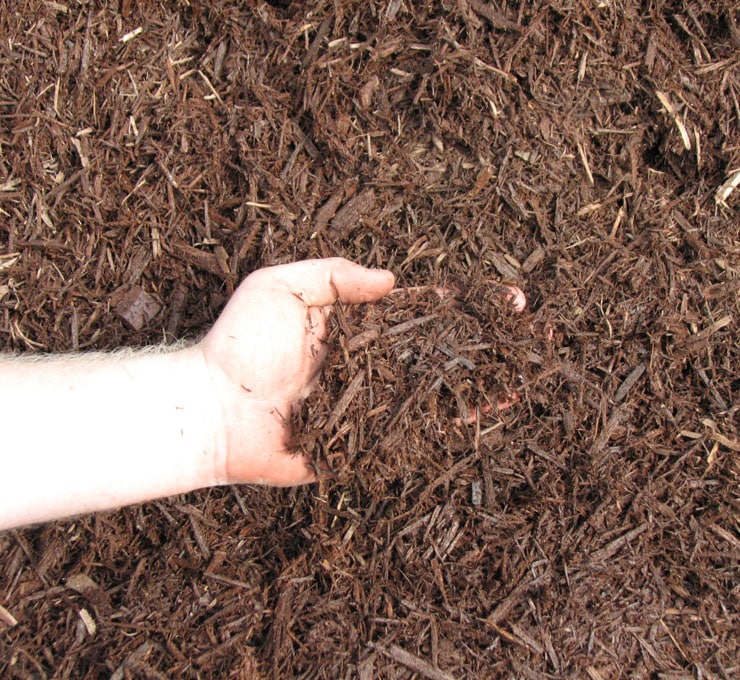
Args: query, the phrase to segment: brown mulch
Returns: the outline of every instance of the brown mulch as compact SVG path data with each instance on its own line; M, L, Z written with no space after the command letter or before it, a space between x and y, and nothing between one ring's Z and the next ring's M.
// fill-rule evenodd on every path
M323 385L303 411L298 440L329 472L319 484L300 489L220 488L122 510L0 534L0 676L4 678L682 678L728 678L740 676L740 340L740 9L730 0L663 3L442 1L102 2L0 0L0 348L5 351L52 352L146 345L205 332L241 278L259 266L333 254L392 269L404 289L374 306L337 309ZM507 281L525 289L530 306L516 316L499 293ZM501 413L494 404L515 391L519 402ZM456 291L441 299L436 285Z

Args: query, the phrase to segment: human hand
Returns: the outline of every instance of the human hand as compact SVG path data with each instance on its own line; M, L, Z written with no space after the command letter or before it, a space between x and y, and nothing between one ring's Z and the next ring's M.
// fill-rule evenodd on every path
M288 451L290 413L315 388L326 353L326 322L333 304L338 300L348 303L372 302L382 297L394 286L393 273L383 270L370 270L340 258L305 261L257 270L243 281L211 330L199 345L209 371L223 414L222 434L216 453L216 474L223 483L251 482L285 486L312 482L315 474L305 457Z

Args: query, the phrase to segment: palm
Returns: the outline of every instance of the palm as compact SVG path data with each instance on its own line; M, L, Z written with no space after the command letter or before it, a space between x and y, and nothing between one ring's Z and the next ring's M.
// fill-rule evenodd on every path
M339 298L347 302L373 301L383 295L394 285L391 273L368 270L341 259L328 259L303 262L260 270L246 279L238 289L218 320L200 345L223 407L226 433L226 481L253 481L287 485L312 481L313 473L302 458L289 454L286 450L290 434L288 423L292 409L312 391L325 355L326 319L332 304Z
M305 391L318 370L323 354L325 328L324 313L320 308L310 308L295 295L263 285L250 285L248 280L237 292L212 330L204 340L203 349L209 366L221 373L232 388L257 398L270 399L291 403L307 395Z

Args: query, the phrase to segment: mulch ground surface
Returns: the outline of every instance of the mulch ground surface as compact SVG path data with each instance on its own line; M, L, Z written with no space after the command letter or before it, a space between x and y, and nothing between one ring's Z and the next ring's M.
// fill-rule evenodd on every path
M340 307L333 317L330 354L320 388L301 412L295 446L308 449L327 473L319 484L292 490L227 487L0 535L0 675L4 678L666 678L740 677L740 369L740 12L735 2L534 2L444 1L98 2L0 0L0 349L19 353L100 350L197 337L209 327L242 277L260 266L334 254L395 271L400 290L374 306ZM529 307L517 315L501 292L510 283L526 291Z

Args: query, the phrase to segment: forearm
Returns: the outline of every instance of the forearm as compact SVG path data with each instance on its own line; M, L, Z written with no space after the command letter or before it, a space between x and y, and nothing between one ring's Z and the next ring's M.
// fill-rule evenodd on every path
M188 491L223 481L223 439L220 408L198 346L169 353L135 352L34 359L0 357L0 529L124 505Z

